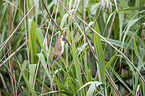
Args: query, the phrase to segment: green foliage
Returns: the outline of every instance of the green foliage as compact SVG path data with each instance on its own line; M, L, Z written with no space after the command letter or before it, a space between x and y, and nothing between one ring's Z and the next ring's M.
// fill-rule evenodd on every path
M30 19L28 22L29 36L29 40L30 44L29 42L30 50L31 55L30 53L31 59L31 63L33 64L37 63L37 60L38 62L36 55L37 57L37 49L36 36L36 30L34 20Z
M105 83L105 67L104 56L103 52L102 45L100 37L96 34L94 32L94 38L93 36L94 40L94 44L95 50L98 60L98 65L97 63L98 71L99 81L103 83ZM100 31L98 26L96 23L94 30L95 28L95 32L96 30L100 35Z
M145 60L145 33L145 2L142 0L133 0L135 1L127 0L81 0L83 1L75 0L44 0L46 6L50 14L46 10L41 0L0 0L0 79L0 96L3 95L9 96L14 95L22 96L20 95L35 96L39 95L52 96L98 96L102 95L109 96L131 95L136 96L145 96L145 82L144 77L145 68L144 64ZM55 61L51 64L53 58L55 42L58 36L59 35L65 35L66 38L63 38L65 41L63 54Z

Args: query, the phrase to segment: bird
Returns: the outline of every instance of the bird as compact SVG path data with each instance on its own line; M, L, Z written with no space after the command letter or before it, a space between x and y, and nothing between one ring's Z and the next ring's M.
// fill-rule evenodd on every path
M55 43L54 52L53 58L52 65L53 63L53 62L59 58L60 57L64 50L64 41L62 40L63 36L62 34L61 38L59 35Z

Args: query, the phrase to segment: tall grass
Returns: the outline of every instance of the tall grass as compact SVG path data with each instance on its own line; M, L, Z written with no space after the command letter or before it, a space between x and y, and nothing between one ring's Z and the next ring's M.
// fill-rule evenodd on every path
M132 1L124 0L78 0L17 0L1 0L0 3L0 71L0 95L5 95L7 96L12 95L17 96L26 95L31 96L29 95L62 96L94 96L98 95L113 96L129 95L138 96L145 96L145 80L144 75L145 69L144 65L145 59L145 33L145 17L145 2L142 0L136 0ZM65 40L64 51L62 55L52 64L51 64L53 57L55 41L59 35L63 35Z

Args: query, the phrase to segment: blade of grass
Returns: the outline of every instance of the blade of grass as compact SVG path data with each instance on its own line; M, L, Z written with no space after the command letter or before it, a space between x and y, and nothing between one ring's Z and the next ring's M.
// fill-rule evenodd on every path
M88 82L81 87L74 95L75 96L77 92L78 92L85 87L91 84L94 84L95 86L95 87L100 85L104 83L102 83L97 81L92 82L94 81L89 81L91 82ZM93 92L88 92L91 93ZM90 85L90 87L91 87L91 86ZM91 90L90 89L90 91L91 91ZM89 94L89 96L90 96L90 95Z
M36 96L37 95L33 89L30 83L25 75L25 73L24 73L18 60L17 61L18 65L22 74L26 84L28 86L29 90L32 94L34 96Z
M53 83L53 79L50 73L49 72L47 66L46 68L47 64L46 62L43 54L37 54L40 59L41 63L42 63L43 67L46 71L46 73L50 81L51 86Z
M94 92L96 87L94 83L92 83L89 87L88 91L87 92L86 96L93 96L93 92Z
M4 19L3 19L5 15L8 4L6 2L5 6L2 7L1 5L2 9L0 13L1 13L0 16L1 14L0 19L0 30L2 27L2 23Z
M94 46L95 50L98 60L98 67L99 71L98 69L99 80L100 82L105 83L105 65L103 51L101 42L100 37L96 34L94 34ZM100 31L97 22L95 26L95 28L94 26L96 33L97 31L100 35Z
M132 7L121 9L118 10L119 12L124 11L128 11L141 10L145 10L145 7L143 6L141 7Z
M27 96L31 95L29 93L29 91L27 91L23 86L21 87L26 96Z
M7 93L7 92L0 88L0 91L6 96L10 96L12 95Z
M38 60L37 55L37 47L36 38L36 34L35 30L36 32L35 24L33 19L29 19L28 22L29 38L29 42L31 57L30 55L31 59L31 64L36 64Z
M28 62L29 61L25 60L22 65L22 71L24 71L25 70L28 63ZM20 73L18 81L18 85L19 84L22 76L22 73Z
M34 74L35 74L36 64L33 64L29 65L29 73L30 73L29 77L29 81L31 85L32 86L33 86Z
M138 18L136 19L130 20L127 25L127 28L124 35L122 39L122 48L123 48L125 41L126 36L128 32L131 27L132 25L133 27L133 23L134 24L139 20L142 18Z
M65 13L62 19L61 18L60 28L62 29L64 25L65 24L68 17L69 16L67 12L66 15Z
M76 48L75 45L74 39L72 34L72 46L73 58L76 71L76 77L78 81L78 86L76 87L81 87L82 85L82 80L81 77L82 79L81 74L80 66L77 54L78 53ZM80 96L82 96L82 90L80 93Z

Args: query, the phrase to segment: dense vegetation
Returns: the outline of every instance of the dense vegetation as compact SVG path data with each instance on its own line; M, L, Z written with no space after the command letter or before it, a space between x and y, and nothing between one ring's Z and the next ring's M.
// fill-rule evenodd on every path
M34 96L37 95L72 96L94 96L98 95L113 96L130 95L137 96L145 96L145 50L145 11L145 0L0 0L0 95L10 96L9 95L15 96L30 95ZM63 35L65 41L63 54L58 59L51 64L53 58L55 42L59 35Z

